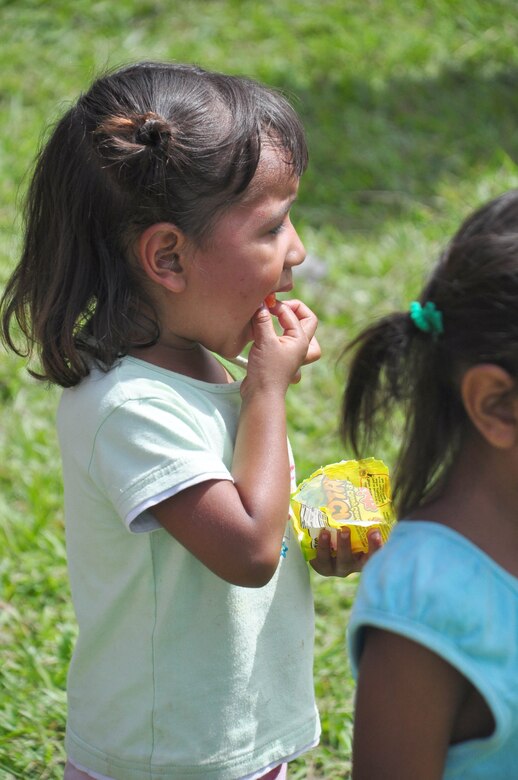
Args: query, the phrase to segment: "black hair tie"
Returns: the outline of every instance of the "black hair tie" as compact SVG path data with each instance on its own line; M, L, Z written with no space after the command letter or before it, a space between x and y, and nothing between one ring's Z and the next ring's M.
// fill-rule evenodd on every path
M136 142L140 144L157 148L162 145L163 139L166 134L163 123L160 120L152 118L147 118L137 131L135 136Z

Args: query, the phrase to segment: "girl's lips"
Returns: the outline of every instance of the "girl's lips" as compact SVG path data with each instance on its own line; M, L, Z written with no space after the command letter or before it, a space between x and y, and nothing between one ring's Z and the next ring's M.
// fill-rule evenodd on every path
M293 289L293 285L290 283L266 295L262 303L264 303L270 310L274 307L277 302L277 298L276 297L277 293L282 293L289 292Z
M282 287L278 288L270 293L270 295L274 295L282 293L288 293L292 291L293 289L293 284L289 283L291 284L287 284Z

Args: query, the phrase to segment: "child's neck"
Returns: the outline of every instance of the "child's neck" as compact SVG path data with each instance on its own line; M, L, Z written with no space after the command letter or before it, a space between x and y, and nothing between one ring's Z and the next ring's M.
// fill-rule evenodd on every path
M215 384L224 384L234 381L222 364L207 350L201 344L193 343L189 345L175 346L158 342L152 346L141 348L133 348L128 352L131 356L168 370L177 373L202 381Z
M466 445L461 452L440 496L411 515L417 519L428 520L446 525L457 531L472 541L512 575L518 578L518 474L516 468L518 461L517 453L498 450L488 445L482 440L476 439Z

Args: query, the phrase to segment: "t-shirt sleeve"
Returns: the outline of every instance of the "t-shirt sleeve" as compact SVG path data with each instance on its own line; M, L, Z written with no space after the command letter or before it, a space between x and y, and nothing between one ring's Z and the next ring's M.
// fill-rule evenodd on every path
M89 466L89 475L112 504L131 532L147 531L161 527L149 510L152 506L190 486L212 479L233 480L221 454L208 439L202 422L185 403L173 406L160 398L152 399L128 400L111 412L103 422L96 434Z

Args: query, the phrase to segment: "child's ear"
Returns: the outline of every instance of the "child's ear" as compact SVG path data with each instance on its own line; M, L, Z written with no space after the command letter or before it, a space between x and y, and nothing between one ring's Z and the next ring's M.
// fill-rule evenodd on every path
M516 383L509 373L499 366L492 364L478 364L468 369L462 377L460 390L462 399L467 413L473 424L490 445L500 449L509 449L518 443L518 394L516 390Z
M137 254L142 268L146 274L152 281L173 292L182 292L185 288L185 277L181 254L185 246L186 241L183 232L171 223L157 223L148 227L140 236L137 243Z

